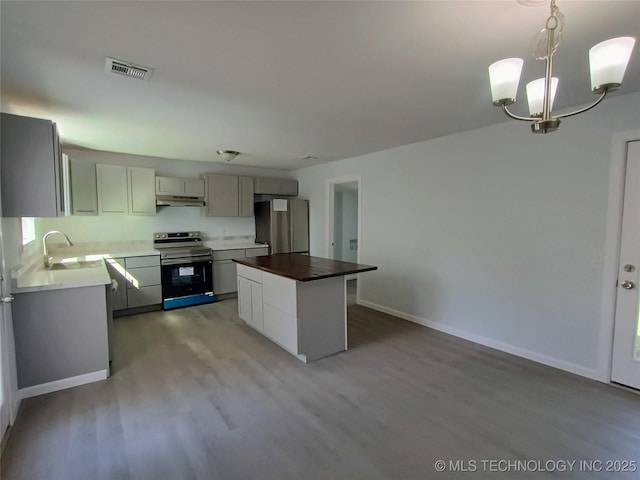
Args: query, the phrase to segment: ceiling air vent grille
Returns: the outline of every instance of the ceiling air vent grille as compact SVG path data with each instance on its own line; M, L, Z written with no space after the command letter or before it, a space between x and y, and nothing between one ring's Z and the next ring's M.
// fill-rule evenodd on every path
M128 62L107 57L105 67L105 72L108 73L116 74L138 79L143 80L149 80L154 70L150 68L137 65Z

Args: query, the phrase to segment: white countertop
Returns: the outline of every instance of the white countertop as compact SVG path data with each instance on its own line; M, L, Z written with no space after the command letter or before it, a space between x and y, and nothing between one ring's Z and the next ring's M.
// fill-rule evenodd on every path
M130 244L110 245L89 245L67 248L55 249L52 253L52 263L99 260L101 265L94 267L72 268L65 270L49 270L39 261L12 279L12 293L24 293L51 290L111 284L110 276L102 259L156 255L161 253L150 244L139 242ZM204 246L216 250L249 249L267 247L266 244L205 241Z
M111 280L101 255L88 255L90 256L73 257L80 261L93 261L98 260L98 266L78 268L71 268L67 270L52 270L46 269L42 263L34 265L21 274L16 278L12 279L12 293L25 293L61 289L106 285L110 284ZM54 261L60 261L57 257Z

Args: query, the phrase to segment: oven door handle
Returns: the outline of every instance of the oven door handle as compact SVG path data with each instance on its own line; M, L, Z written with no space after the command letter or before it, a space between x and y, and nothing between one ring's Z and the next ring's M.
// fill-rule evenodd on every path
M194 264L196 263L211 262L212 260L211 256L204 256L200 257L181 258L169 259L161 259L161 266L168 265Z

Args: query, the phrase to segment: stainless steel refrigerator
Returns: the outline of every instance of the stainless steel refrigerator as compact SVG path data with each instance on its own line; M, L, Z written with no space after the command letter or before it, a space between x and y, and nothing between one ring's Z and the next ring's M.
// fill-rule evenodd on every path
M307 200L293 199L275 199L267 201L255 202L254 207L256 234L256 242L269 244L271 254L280 253L309 253L309 205Z

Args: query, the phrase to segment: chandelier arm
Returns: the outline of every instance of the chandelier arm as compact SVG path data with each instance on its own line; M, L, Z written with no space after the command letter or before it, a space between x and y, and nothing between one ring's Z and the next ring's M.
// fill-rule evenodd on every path
M506 105L502 104L502 108L505 114L514 119L524 121L533 121L540 120L539 118L531 117L524 117L516 115L509 111Z
M587 111L593 108L599 104L606 96L608 92L608 89L604 89L599 98L592 104L588 106L573 112L558 115L554 118L563 118L579 114Z

